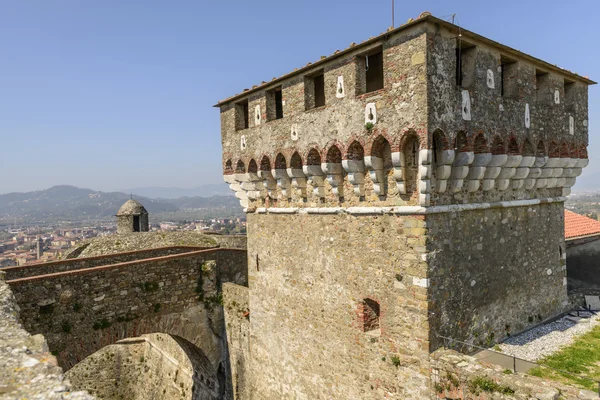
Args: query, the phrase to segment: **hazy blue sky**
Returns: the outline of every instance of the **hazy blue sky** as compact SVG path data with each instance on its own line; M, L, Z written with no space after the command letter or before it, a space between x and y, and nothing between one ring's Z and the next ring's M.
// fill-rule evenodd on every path
M173 186L188 187L221 182L219 112L211 106L221 99L298 67L384 31L391 23L391 0L296 0L217 0L213 1L89 0L0 0L0 166L2 170L0 192L34 190L57 184L69 184L106 191L142 186ZM427 10L442 18L454 13L463 27L593 79L600 80L600 0L557 1L446 1L396 1L396 25ZM600 109L600 88L590 87L590 163L574 189L600 188L600 142L598 138Z

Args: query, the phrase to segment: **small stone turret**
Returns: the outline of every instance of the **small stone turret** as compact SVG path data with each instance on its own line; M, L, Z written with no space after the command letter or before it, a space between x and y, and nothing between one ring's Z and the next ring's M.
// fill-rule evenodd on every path
M138 202L132 199L131 199L124 203L116 214L117 220L117 233L122 234L122 233L139 232L148 232L149 230L148 213L144 206Z

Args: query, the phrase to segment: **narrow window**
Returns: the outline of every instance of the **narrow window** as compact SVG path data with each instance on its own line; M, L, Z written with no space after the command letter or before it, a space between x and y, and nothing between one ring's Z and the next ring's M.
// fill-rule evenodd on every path
M473 45L458 39L455 51L456 57L456 85L467 88L472 86L474 82L475 76L476 47Z
M314 78L315 103L315 107L320 107L325 105L325 95L324 80L324 76L325 75L321 74Z
M517 64L514 60L501 56L501 96L508 97L516 97L518 92L517 77Z
M136 215L134 215L133 218L133 231L136 232L140 232L140 217Z
M314 75L305 77L305 109L307 110L324 106L325 104L325 97L324 76L323 71Z
M283 105L282 90L281 86L271 90L266 93L267 107L267 120L269 121L283 118Z
M575 85L574 81L572 81L565 79L564 82L564 102L566 106L567 111L574 111L574 99Z
M384 88L383 71L383 54L381 50L379 52L365 56L365 70L366 92L372 92Z
M546 72L536 69L536 90L537 102L545 104L550 104L553 99L553 94L551 90L550 75Z
M380 333L380 308L379 303L371 299L367 298L362 301L362 326L364 332L373 333Z
M249 107L248 100L246 99L235 105L236 122L235 125L237 130L241 130L249 128Z

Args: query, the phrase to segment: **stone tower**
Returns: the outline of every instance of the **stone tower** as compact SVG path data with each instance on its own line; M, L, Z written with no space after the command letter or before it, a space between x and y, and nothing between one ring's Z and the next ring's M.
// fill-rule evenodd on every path
M135 200L130 199L121 206L116 215L117 219L117 233L144 232L149 231L148 213L144 206Z
M595 82L424 13L420 18L268 82L217 103L221 115L224 178L247 211L250 314L248 352L231 355L234 380L243 379L246 389L237 398L286 399L418 399L430 397L429 354L442 344L441 336L487 345L561 313L567 305L563 203L588 160L588 86Z

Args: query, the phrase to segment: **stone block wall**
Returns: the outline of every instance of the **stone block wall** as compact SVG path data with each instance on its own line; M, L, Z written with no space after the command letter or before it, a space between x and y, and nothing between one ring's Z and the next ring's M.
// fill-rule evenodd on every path
M435 338L437 334L479 345L488 345L525 329L562 312L567 305L563 206L561 202L520 207L501 208L432 214L426 216L429 290L430 308L429 307L432 349L437 348L441 341Z
M223 345L220 329L222 323L221 299L217 264L218 254L229 250L214 249L118 264L13 280L9 283L21 308L21 319L28 332L45 334L52 351L57 355L60 365L67 369L99 349L120 339L146 333L161 332L184 337L204 351L215 367L224 359ZM223 269L233 268L242 271L246 268L245 263L238 264L228 263ZM230 275L243 280L246 274L231 271Z
M428 387L428 329L426 274L426 232L424 216L382 216L321 215L264 215L248 214L249 297L250 307L250 350L252 357L248 377L252 393L265 399L391 399L426 398ZM364 317L365 306L377 302L379 315L378 328L371 323L365 333Z
M249 378L249 368L251 359L250 352L250 324L249 291L247 287L226 282L223 286L223 291L225 322L225 329L227 341L231 374L232 390L234 400L242 400L250 398L250 393L248 385Z
M200 247L177 246L153 249L119 253L111 255L71 259L40 264L19 266L20 267L9 267L1 269L6 273L6 280L10 280L75 270L77 270L121 263L185 253L200 250Z

